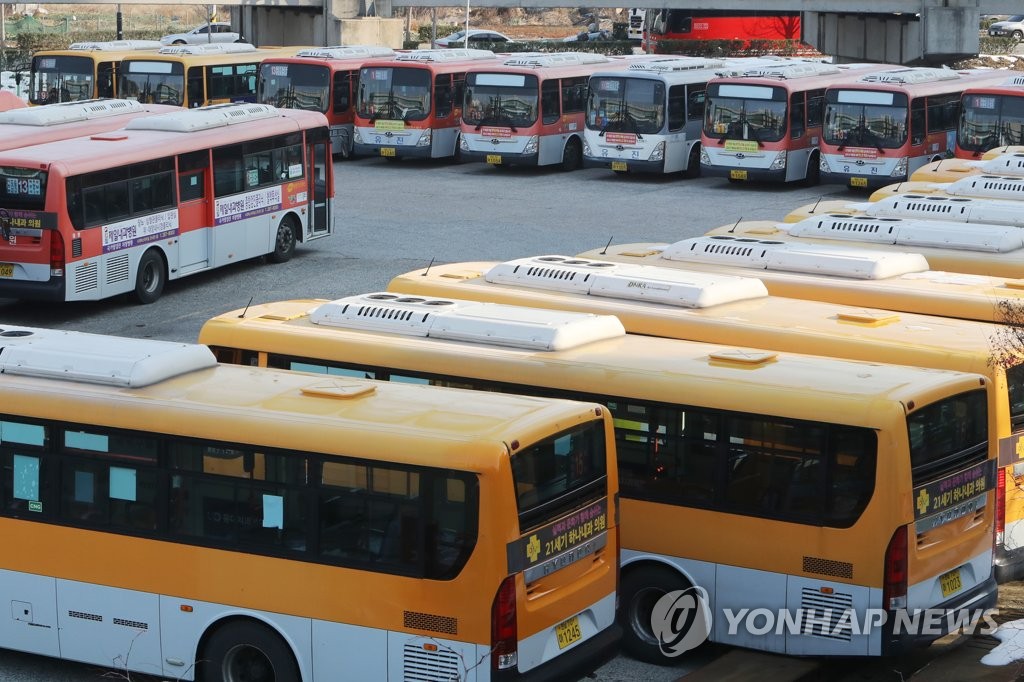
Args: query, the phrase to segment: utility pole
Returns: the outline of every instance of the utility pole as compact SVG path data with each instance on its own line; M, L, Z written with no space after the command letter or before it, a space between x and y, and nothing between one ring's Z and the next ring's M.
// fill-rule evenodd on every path
M122 8L119 2L116 7L116 38L119 40L123 39L123 19Z

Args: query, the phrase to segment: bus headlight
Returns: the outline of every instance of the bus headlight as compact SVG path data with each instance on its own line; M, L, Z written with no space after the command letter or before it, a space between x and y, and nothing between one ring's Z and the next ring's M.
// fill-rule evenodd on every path
M659 162L664 159L665 142L660 140L654 148L649 158L649 161L654 161Z
M820 172L829 173L830 169L826 158L823 154L819 156L819 168Z
M416 147L428 147L431 145L432 137L432 129L426 127L423 131L418 141L417 142Z
M702 145L700 153L700 165L711 166L712 164L710 156Z
M459 146L462 151L470 151L469 143L465 135L460 135L460 141Z
M786 168L787 158L787 154L785 150L778 152L775 158L770 165L769 170L777 171L778 170L783 170Z
M353 135L353 144L362 144L363 142L359 129L355 127Z
M538 135L534 135L529 138L523 150L522 154L532 154L537 153L538 149L539 139Z
M583 145L583 156L588 157L593 156L589 143L584 136Z
M903 157L898 160L890 176L897 177L901 177L907 175L908 161L907 157Z

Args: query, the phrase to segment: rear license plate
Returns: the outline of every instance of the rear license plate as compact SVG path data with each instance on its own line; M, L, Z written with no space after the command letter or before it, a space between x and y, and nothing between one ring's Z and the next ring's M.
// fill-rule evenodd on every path
M384 157L396 157L396 149L388 147L381 147L380 150L380 155Z
M502 156L495 154L488 154L486 157L486 163L496 165L500 165L502 162Z
M944 574L939 577L942 593L944 598L958 591L962 588L961 578L959 569L954 570Z
M13 277L14 273L14 265L9 263L0 263L0 277L5 278L9 278Z
M867 178L855 177L850 178L850 187L867 188L868 184Z
M571 618L555 626L555 629L559 648L563 649L581 639L582 635L579 623L578 615Z
M614 171L628 171L628 165L626 162L618 161L613 161L611 164L611 169Z
M746 170L730 170L730 179L735 180L747 180L748 174Z

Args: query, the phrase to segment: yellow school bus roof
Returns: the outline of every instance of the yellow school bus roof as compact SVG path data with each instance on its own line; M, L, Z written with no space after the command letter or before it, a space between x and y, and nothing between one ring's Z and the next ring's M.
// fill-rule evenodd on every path
M686 239L671 244L645 243L612 245L583 252L577 255L590 259L746 276L759 276L771 295L829 302L992 322L1005 322L1005 313L997 302L1001 300L1013 301L1024 311L1024 280L931 270L924 255L898 250L877 250L842 244L787 242L770 238L758 239L743 235L717 234Z
M548 386L576 393L678 402L699 394L699 404L723 409L764 412L795 418L831 420L871 427L880 410L913 403L920 407L942 395L980 387L986 380L976 374L930 370L739 347L732 344L701 343L631 334L610 334L558 349L545 349L534 344L508 342L509 319L530 329L562 319L571 327L579 313L466 301L448 297L387 295L373 293L338 300L306 299L266 303L225 313L209 320L201 330L199 339L209 346L252 350L295 357L300 362L334 361L365 366L422 371L440 376L467 377L526 386ZM471 324L483 325L473 337L451 332ZM413 318L429 320L427 331L405 323ZM893 405L883 408L872 404L870 397Z
M493 468L507 444L516 439L525 444L550 435L552 422L570 427L595 417L597 405L492 393L481 394L468 391L218 364L206 346L42 329L6 327L0 342L0 398L6 404L18 404L17 414L24 417L74 419L75 415L116 428L149 430L315 452L379 458L383 452L395 453L392 461L478 471ZM483 441L494 444L488 451L479 446ZM382 438L395 446L381 449Z
M959 158L943 159L926 164L913 172L910 177L911 181L942 183L952 183L967 176L984 174L997 175L1008 175L1019 176L1024 175L1024 151L991 155L987 158L977 159L965 159Z
M552 290L547 284L552 280L593 281L614 268L662 271L666 268L630 266L608 263L599 267L588 265L587 260L562 256L549 256L506 262L467 262L433 266L394 277L387 287L391 292L486 301L517 305L617 315L627 332L810 354L826 353L834 357L953 369L990 375L994 370L989 365L992 341L1003 329L1002 325L773 296L764 296L703 307L690 308L653 302L632 294L657 287L658 278L648 279L645 273L631 273L632 283L621 296L608 296L599 292ZM564 266L555 259L571 262Z

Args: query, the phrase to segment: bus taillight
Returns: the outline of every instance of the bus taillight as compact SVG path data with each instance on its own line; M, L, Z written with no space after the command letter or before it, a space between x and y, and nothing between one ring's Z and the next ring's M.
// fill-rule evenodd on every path
M886 549L883 592L883 607L891 610L905 608L907 604L908 574L908 535L907 526L903 525L896 529Z
M49 245L50 277L61 277L64 275L65 261L65 247L63 238L61 234L58 230L48 230L50 240Z
M995 493L995 546L1002 546L1004 541L1005 519L1005 499L1006 469L1002 467L997 469L997 477Z
M511 575L506 578L499 587L492 606L492 668L497 671L515 667L518 663L517 646L517 607L515 575Z

